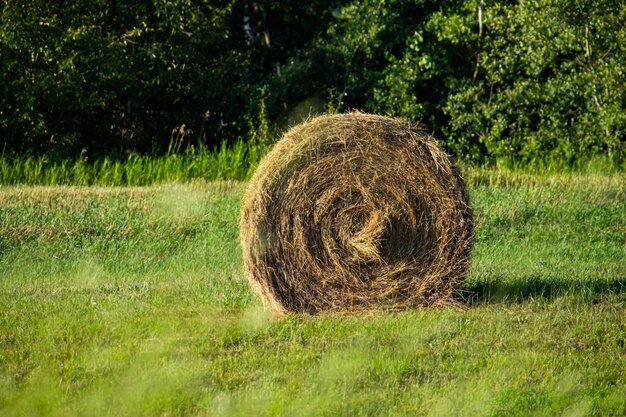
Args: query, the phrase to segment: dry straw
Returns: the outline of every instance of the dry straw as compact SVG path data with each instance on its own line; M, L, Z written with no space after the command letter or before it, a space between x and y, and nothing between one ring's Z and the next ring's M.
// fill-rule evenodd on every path
M432 138L406 121L360 113L316 117L289 130L262 161L252 179L244 199L240 223L240 236L244 254L244 268L250 283L273 313L302 312L315 313L328 311L347 313L402 309L411 306L435 306L452 304L460 281L466 273L473 236L473 226L464 183L458 172Z

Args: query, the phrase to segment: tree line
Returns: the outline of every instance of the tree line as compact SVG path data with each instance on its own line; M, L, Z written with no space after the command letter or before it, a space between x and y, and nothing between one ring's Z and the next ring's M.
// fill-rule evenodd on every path
M358 110L401 117L421 124L458 158L479 163L500 160L528 163L553 159L568 165L600 154L619 164L624 162L626 125L626 3L621 0L368 0L357 1L147 0L5 0L0 5L0 141L3 154L44 154L65 157L135 152L160 154L182 150L190 144L211 148L222 141L242 139L271 143L285 128L311 113Z

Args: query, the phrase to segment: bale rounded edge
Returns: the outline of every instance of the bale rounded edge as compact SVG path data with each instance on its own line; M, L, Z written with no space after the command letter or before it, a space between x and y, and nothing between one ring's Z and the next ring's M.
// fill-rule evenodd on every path
M474 232L465 184L459 172L433 138L408 121L361 113L319 116L290 129L263 159L253 176L243 200L240 222L240 239L243 251L245 273L252 287L261 297L265 305L277 315L293 312L319 313L326 312L352 313L402 309L413 306L437 306L454 304L459 284L467 272Z

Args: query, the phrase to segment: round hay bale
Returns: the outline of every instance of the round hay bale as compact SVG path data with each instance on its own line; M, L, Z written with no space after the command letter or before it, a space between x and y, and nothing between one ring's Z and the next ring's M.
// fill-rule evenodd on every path
M454 295L468 267L473 234L473 224L463 180L448 158L431 137L406 121L360 113L316 117L290 129L261 162L252 179L244 198L240 222L240 238L243 249L245 272L250 283L262 298L265 305L279 315L289 312L361 312L401 309L411 306L433 306L454 304Z

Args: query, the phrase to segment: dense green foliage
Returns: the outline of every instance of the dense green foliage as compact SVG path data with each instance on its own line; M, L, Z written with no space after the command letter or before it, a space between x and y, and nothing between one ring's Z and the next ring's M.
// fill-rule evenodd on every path
M311 112L361 110L398 116L425 124L460 160L538 165L556 161L565 167L602 153L617 165L624 164L626 133L626 3L619 0L529 0L484 2L475 0L285 1L212 1L170 0L94 1L5 0L0 5L0 146L6 154L22 153L76 157L81 151L92 157L129 152L163 154L172 140L211 148L224 140L253 139L268 143L285 127Z
M532 161L542 155L551 155L554 159L569 163L588 153L600 153L623 160L626 135L626 28L626 3L619 1L578 1L560 0L538 1L520 1L510 6L499 4L486 9L484 35L481 39L476 71L471 83L467 78L446 103L445 108L450 117L451 136L455 145L474 153L485 153L510 160Z
M626 204L625 176L576 176L536 177L474 170L467 173L478 232L472 266L464 288L468 309L420 310L360 317L292 316L279 320L269 320L245 281L237 238L239 207L245 183L200 183L151 187L0 187L0 416L17 416L452 416L516 416L539 415L618 416L626 415L626 369L623 365L626 352L626 273L624 235Z

